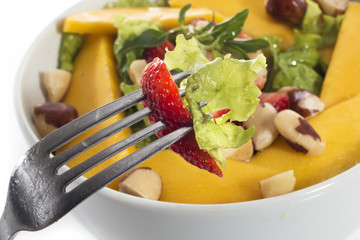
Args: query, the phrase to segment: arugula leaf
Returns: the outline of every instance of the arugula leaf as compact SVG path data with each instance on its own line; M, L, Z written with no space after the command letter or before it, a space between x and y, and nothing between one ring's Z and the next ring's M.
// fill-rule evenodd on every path
M227 40L231 40L238 36L241 32L246 19L249 13L249 9L245 9L234 16L216 25L212 31L211 32L211 36L215 37L214 38L214 39L219 38L223 41Z
M185 6L181 8L179 15L178 21L180 26L186 25L185 24L185 17L186 11L187 11L191 8L191 4L189 4L185 5Z
M119 53L119 54L123 54L134 49L139 48L149 48L158 46L164 43L165 41L168 37L168 33L166 32L153 29L148 29L144 31L141 34L130 41L125 43Z

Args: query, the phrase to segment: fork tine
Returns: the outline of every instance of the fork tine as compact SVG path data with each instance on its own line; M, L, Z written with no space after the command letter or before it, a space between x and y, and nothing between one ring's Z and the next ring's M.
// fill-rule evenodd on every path
M68 170L62 174L60 176L62 182L67 185L73 180L80 176L95 166L115 155L120 152L134 144L154 134L166 126L162 122L158 122L150 126L135 133L121 141L118 142L98 153L76 166Z
M67 193L74 203L77 204L101 188L105 186L144 161L159 152L165 149L192 131L193 127L185 127L178 129L144 147L113 164L99 173L83 182Z
M41 146L45 148L49 153L53 151L68 142L88 129L113 116L133 106L145 98L142 89L140 89L132 93L126 95L114 101L107 104L84 115L76 119L53 132L41 140ZM191 74L187 71L173 75L173 80L176 82L189 76Z
M138 122L151 113L151 111L149 108L145 108L133 114L132 114L121 120L105 128L90 136L84 140L78 143L72 147L54 156L51 160L52 164L51 165L52 167L57 168L74 158L81 153L86 150L110 136Z
M99 108L92 111L82 116L63 126L50 134L40 141L46 142L48 152L51 152L68 142L80 134L88 129L113 116L133 106L143 99L144 95L142 89L139 90L124 96Z

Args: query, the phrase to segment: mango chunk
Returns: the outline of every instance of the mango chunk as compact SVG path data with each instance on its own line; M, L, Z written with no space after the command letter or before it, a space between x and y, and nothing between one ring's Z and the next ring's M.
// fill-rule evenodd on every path
M247 8L249 9L249 15L244 25L244 32L255 38L259 37L263 35L275 35L279 36L283 38L283 42L282 47L286 48L292 45L294 41L294 33L290 25L283 24L274 19L267 14L264 0L227 0L226 3L220 3L216 0L169 0L169 4L173 7L181 7L189 3L191 3L193 7L206 7L217 11L227 17L231 17L237 13Z
M278 173L293 169L296 177L296 189L304 188L323 181L332 177L354 166L360 160L360 153L358 150L360 147L360 125L358 124L360 120L360 112L353 109L360 104L360 94L348 100L340 103L330 108L313 118L309 119L309 122L322 138L326 145L325 152L318 156L310 157L295 151L288 146L285 141L281 138L270 147L264 151L259 153L252 158L251 163L260 167L265 167L270 168L278 172Z
M350 2L340 29L338 37L333 54L323 85L320 97L327 107L328 108L340 102L350 98L360 93L360 85L357 78L360 76L360 63L359 59L360 53L360 27L355 27L360 21L360 3L354 2Z
M159 21L162 24L169 28L173 28L178 26L178 20L180 9L178 8L154 7L148 8L122 8L104 9L96 11L84 12L69 16L65 19L63 27L63 32L83 34L116 34L117 30L114 25L114 20L117 15L125 15L129 20L134 19ZM203 18L211 20L213 16L213 11L205 8L193 8L186 12L185 22L188 23L195 18ZM219 22L225 19L222 15L216 14L214 19Z
M114 39L111 37L103 35L90 35L87 38L74 63L74 70L71 84L63 102L73 105L78 110L79 116L88 112L120 97L119 80L116 71L112 48ZM125 138L131 134L130 129L125 129L109 138L101 143L84 152L68 163L69 168L75 166L92 156L98 152ZM111 118L89 130L63 147L61 151L67 149L98 131L123 118L125 114L121 113ZM103 169L134 151L134 146L114 156L108 160L94 168L84 175L90 177ZM118 189L116 182L111 185L114 189Z
M208 204L227 203L253 200L262 198L259 186L259 181L274 175L277 172L267 167L261 167L253 164L235 160L227 159L227 163L226 167L223 171L224 176L221 178L204 170L202 170L188 163L181 157L170 150L164 150L142 164L141 167L150 167L160 174L163 182L163 188L160 200L170 202L200 204Z

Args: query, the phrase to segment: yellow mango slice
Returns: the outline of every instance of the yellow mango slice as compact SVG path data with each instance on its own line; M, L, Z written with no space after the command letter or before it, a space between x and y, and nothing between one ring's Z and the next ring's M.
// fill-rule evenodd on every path
M117 76L113 54L113 38L105 35L91 35L86 38L85 42L74 63L74 70L71 84L63 102L73 105L78 110L79 116L88 112L120 97L119 80ZM69 168L77 165L91 156L100 151L125 138L131 134L130 129L125 129L96 146L81 154L68 163ZM63 147L61 151L65 150L83 140L87 137L121 119L125 116L121 113L94 127ZM115 162L124 157L136 149L130 148L118 154L101 164L97 166L84 175L90 177ZM118 189L116 182L111 185L114 189Z
M360 85L357 78L360 76L360 63L359 59L360 53L360 27L355 27L360 21L360 3L354 2L350 2L340 29L338 37L333 54L331 63L330 64L324 81L320 97L325 104L327 108L347 99L360 93Z
M221 178L204 170L202 170L188 163L182 158L170 150L165 150L151 158L140 166L150 167L160 174L163 182L163 190L160 200L162 201L182 203L205 204L225 203L247 201L262 198L259 188L259 181L273 175L277 172L269 168L260 167L253 164L235 160L228 159L226 168L223 172L223 177Z
M333 106L315 117L310 119L309 122L322 138L326 145L325 152L318 156L310 157L295 151L287 145L283 139L281 138L270 147L254 156L250 163L262 167L266 167L274 170L278 172L282 172L293 169L296 177L296 189L304 188L323 181L336 175L354 166L360 158L360 127L359 123L360 119L360 112L353 109L360 104L360 95L357 96Z
M216 0L169 0L169 4L173 7L181 7L189 3L191 3L193 7L205 7L213 9L227 17L231 17L237 13L247 8L249 9L249 15L244 25L244 32L255 38L264 35L276 35L281 37L284 41L282 46L285 48L291 46L294 41L294 33L290 25L283 24L277 21L268 15L266 11L265 4L265 0L227 0L225 4L225 2L220 2Z
M151 20L158 21L163 24L168 28L173 28L178 26L178 20L180 9L178 8L154 7L149 8L122 8L104 9L96 11L84 12L69 16L64 20L63 31L64 32L83 34L114 34L118 32L114 25L114 20L116 16L123 15L130 19ZM213 16L213 11L205 8L193 8L186 12L185 22L188 23L195 18L203 18L211 20ZM216 14L214 19L219 22L225 19L222 15Z

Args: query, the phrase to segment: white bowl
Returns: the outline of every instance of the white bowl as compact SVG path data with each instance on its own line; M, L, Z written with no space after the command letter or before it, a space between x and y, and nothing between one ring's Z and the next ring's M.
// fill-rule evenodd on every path
M360 226L360 192L357 186L360 182L360 166L356 166L351 169L333 178L305 189L281 196L272 198L246 202L216 205L201 205L179 204L147 200L120 193L106 188L101 190L74 209L75 216L99 239L118 239L135 240L153 239L162 240L237 239L265 239L290 240L318 239L335 240L344 239ZM49 69L56 67L60 36L58 28L63 18L70 14L82 11L100 9L107 0L85 0L71 8L59 17L40 34L28 52L21 65L17 79L16 107L23 131L30 143L34 143L40 138L31 119L33 105L45 102L40 88L39 79L40 74Z

